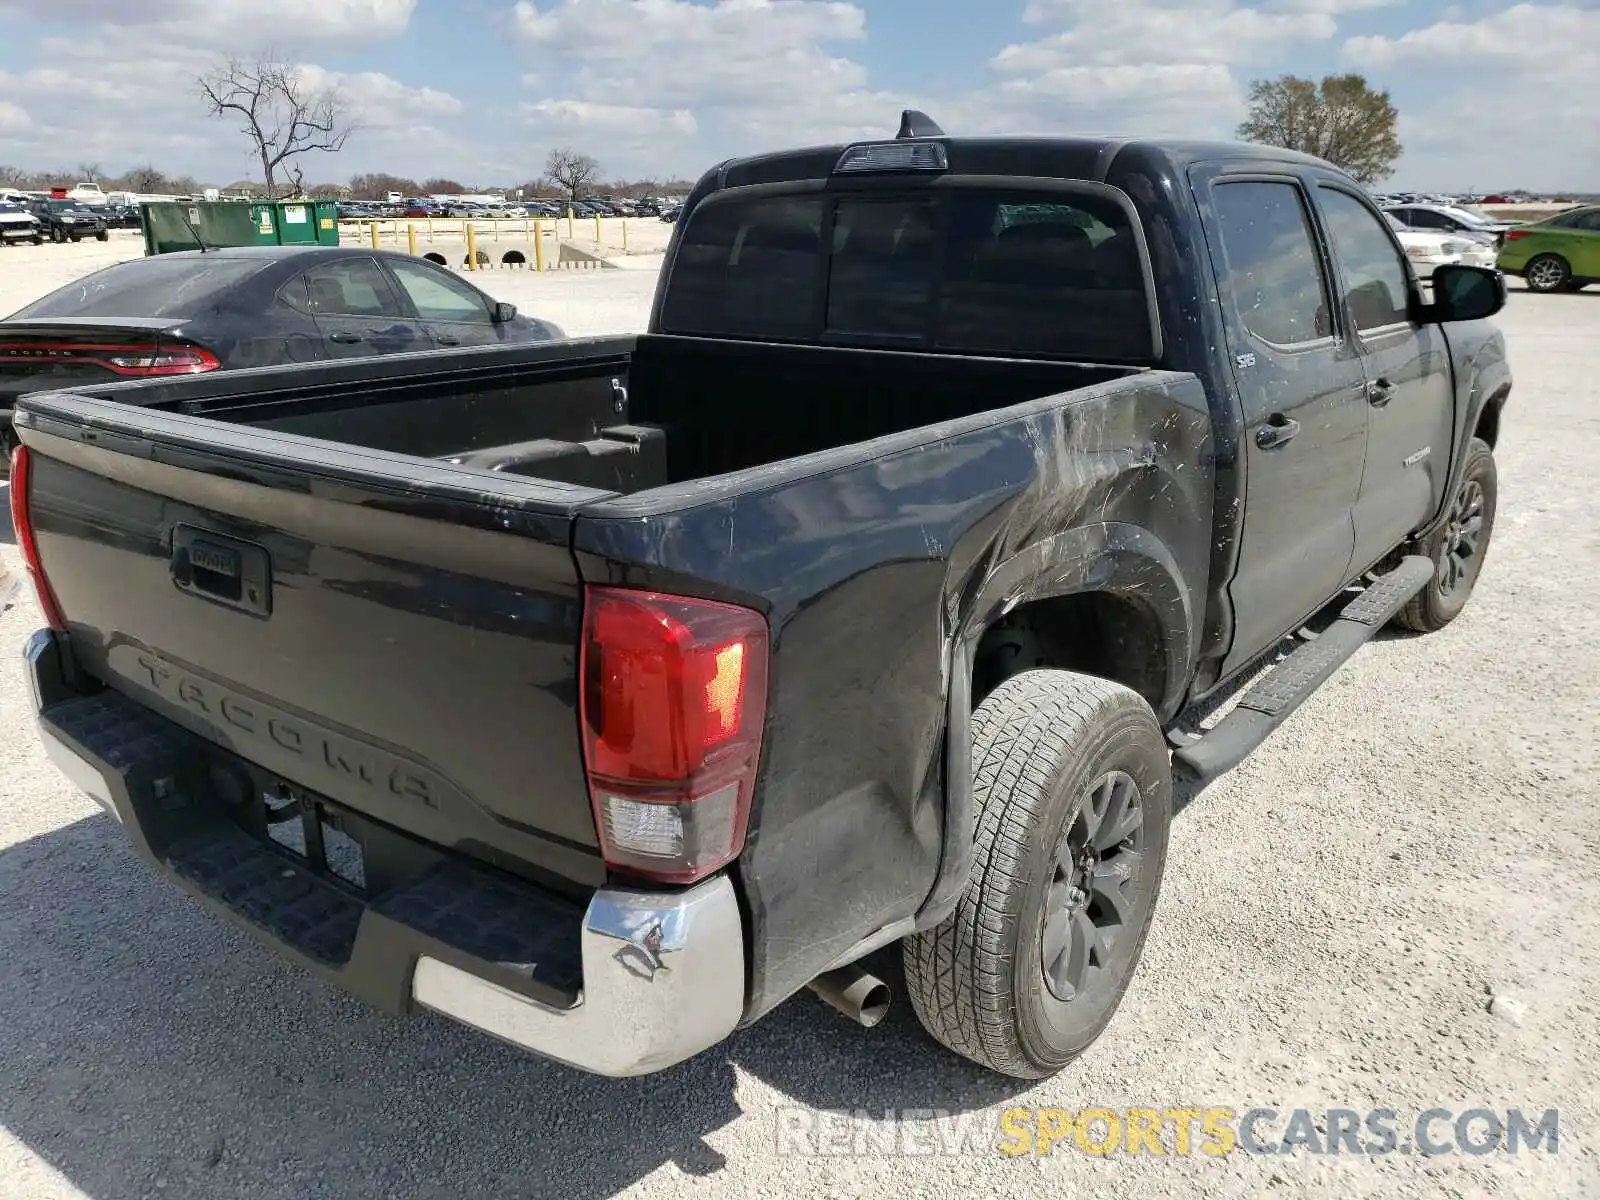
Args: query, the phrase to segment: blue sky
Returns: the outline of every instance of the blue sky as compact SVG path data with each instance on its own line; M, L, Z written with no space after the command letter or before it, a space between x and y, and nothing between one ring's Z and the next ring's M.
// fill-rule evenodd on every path
M341 156L307 166L308 179L341 179L369 169L485 184L530 179L555 144L591 152L610 176L692 176L729 154L892 132L900 107L923 106L952 133L1061 132L1229 136L1251 79L1357 70L1392 92L1405 148L1391 187L1600 190L1600 0L1507 4L1470 0L1032 0L470 0L0 0L0 163L39 168L94 162L115 173L141 162L222 182L250 174L246 142L228 126L203 118L191 80L219 55L254 53L270 43L302 64L310 81L339 87L363 125Z

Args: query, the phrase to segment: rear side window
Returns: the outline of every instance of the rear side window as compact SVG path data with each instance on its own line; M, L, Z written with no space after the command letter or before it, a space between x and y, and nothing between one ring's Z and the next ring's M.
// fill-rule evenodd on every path
M953 189L933 193L712 199L697 209L684 231L663 306L662 327L668 332L1057 357L1149 361L1153 336L1140 252L1126 214L1113 200L1097 194Z
M1250 335L1277 346L1292 346L1330 337L1332 328L1325 280L1311 231L1309 216L1299 187L1289 182L1242 181L1218 183L1211 191L1226 265L1221 284L1231 297L1239 320Z
M233 259L217 256L184 256L141 258L104 269L57 290L12 315L17 318L98 317L194 317L236 298L236 288L268 264L263 260Z
M315 316L401 317L401 310L387 279L374 259L360 258L319 264L304 273L310 310Z
M677 253L664 308L664 324L670 331L796 340L812 335L820 308L823 280L819 265L825 202L822 198L773 197L744 204L721 203L700 205L685 230Z

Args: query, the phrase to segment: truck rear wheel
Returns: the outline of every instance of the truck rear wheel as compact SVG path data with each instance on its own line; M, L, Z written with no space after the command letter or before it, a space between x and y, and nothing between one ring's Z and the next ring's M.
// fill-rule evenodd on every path
M1105 679L1057 670L1030 670L1002 682L972 714L975 848L969 887L946 923L906 940L903 954L908 993L923 1028L946 1047L996 1072L1020 1078L1042 1078L1059 1070L1093 1043L1113 1016L1137 965L1154 912L1165 863L1171 810L1171 765L1167 747L1151 709L1134 691Z
M1469 443L1462 474L1445 521L1415 551L1430 558L1437 566L1434 577L1393 620L1396 625L1417 632L1433 632L1452 622L1466 606L1481 570L1493 531L1497 500L1497 472L1492 450L1485 441L1474 437Z

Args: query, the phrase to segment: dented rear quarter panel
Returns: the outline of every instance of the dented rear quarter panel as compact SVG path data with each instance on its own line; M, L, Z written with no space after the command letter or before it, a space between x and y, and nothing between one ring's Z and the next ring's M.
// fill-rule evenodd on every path
M1146 607L1166 632L1168 714L1178 706L1200 634L1212 530L1211 432L1205 392L1194 375L1152 371L1004 409L737 473L586 506L576 525L575 547L585 580L694 594L758 607L770 619L774 656L760 777L748 845L737 867L752 949L749 1020L771 1008L868 935L921 911L939 879L947 819L970 822L966 737L949 739L961 763L946 764L946 728L967 723L969 659L982 630L1013 604L1087 589L1113 591Z

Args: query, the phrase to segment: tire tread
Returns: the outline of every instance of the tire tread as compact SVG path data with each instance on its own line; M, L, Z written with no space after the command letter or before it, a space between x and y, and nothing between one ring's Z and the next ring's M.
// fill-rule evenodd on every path
M905 940L903 955L907 990L917 1017L929 1034L951 1050L1003 1074L1036 1079L1054 1070L1029 1061L1018 1040L1009 947L1026 891L1025 865L1031 833L1046 816L1054 777L1067 763L1092 726L1119 711L1138 710L1155 729L1154 716L1138 694L1110 680L1056 670L1032 670L1005 681L974 711L972 722L975 823L972 871L967 891L946 923Z

